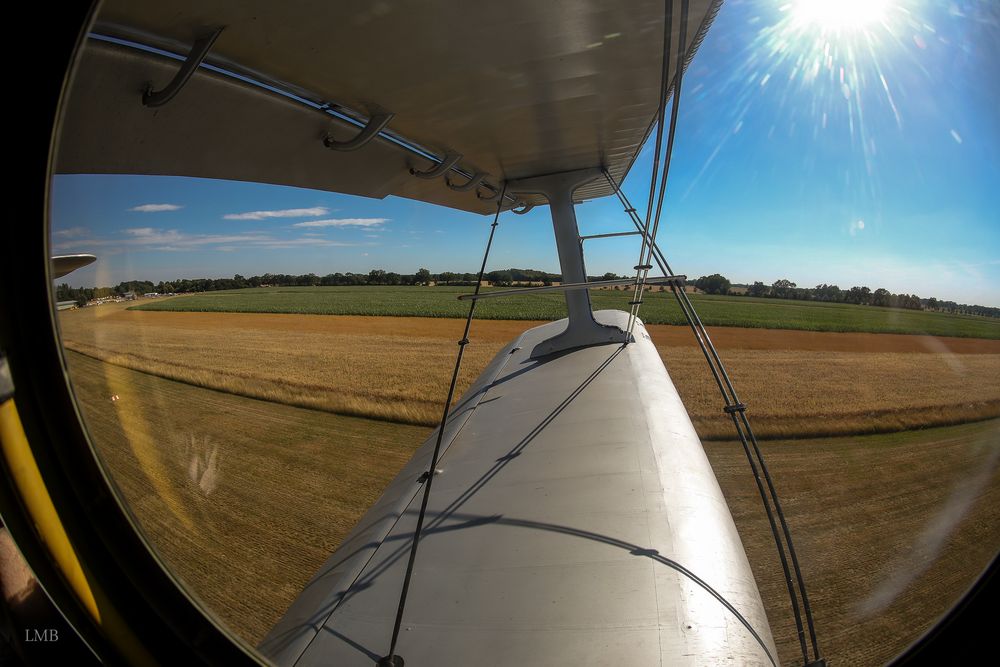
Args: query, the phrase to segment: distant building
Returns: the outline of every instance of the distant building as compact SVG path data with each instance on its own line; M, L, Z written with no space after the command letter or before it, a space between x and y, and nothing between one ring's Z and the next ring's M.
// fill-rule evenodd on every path
M75 300L69 300L67 301L63 301L57 302L56 306L58 311L60 311L76 309L79 306Z

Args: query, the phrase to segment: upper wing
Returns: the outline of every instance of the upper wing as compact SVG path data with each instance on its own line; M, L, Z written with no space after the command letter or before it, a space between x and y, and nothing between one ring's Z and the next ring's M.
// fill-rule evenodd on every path
M64 114L55 171L63 173L127 173L181 175L272 183L378 197L392 194L476 212L494 212L496 202L479 200L474 191L455 192L438 179L412 178L408 169L425 170L446 154L462 154L456 168L468 176L483 172L495 192L498 181L603 166L618 180L627 173L651 127L657 109L663 44L663 2L639 0L621 1L465 3L421 0L394 2L300 0L284 2L110 0L104 4L79 61ZM134 44L186 56L198 37L220 26L225 26L204 61L226 72L200 67L172 102L154 110L140 100L147 85L162 89L179 69L180 61ZM327 149L322 141L328 132L339 141L356 135L359 127L332 115L329 110L362 123L382 111L395 114L382 136L362 148L348 153ZM687 57L691 57L722 0L693 0L689 14ZM596 182L577 191L579 200L611 194L608 183ZM98 39L95 35L127 40L132 46ZM468 180L463 174L450 174L456 185Z

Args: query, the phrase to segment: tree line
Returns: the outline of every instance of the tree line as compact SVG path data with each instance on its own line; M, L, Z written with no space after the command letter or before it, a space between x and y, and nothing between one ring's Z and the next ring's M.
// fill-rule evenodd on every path
M475 284L478 274L451 272L432 273L424 267L413 274L402 274L375 268L367 273L333 273L321 276L314 273L298 275L266 273L259 276L244 277L238 274L230 278L183 278L155 283L148 281L124 281L113 287L73 288L65 283L56 286L57 301L74 301L82 305L93 299L126 295L130 292L139 295L155 292L161 294L202 292L268 286L280 287L303 286L418 285L439 284L471 286ZM789 279L780 279L769 285L758 281L737 292L733 291L733 283L718 273L698 278L693 284L698 289L708 294L739 294L754 297L840 303L919 310L925 309L956 314L968 314L1000 318L1000 308L957 303L953 301L919 297L913 294L895 294L882 287L872 290L866 286L854 286L845 290L836 285L821 284L813 288L799 287ZM561 281L561 275L530 269L509 268L485 273L484 279L497 286L508 286L516 283L539 282L546 285ZM630 277L607 273L600 276L588 276L588 280L609 280Z
M77 301L81 306L92 299L121 296L131 293L141 295L149 293L174 294L262 287L389 285L387 286L440 284L457 285L475 285L478 273L445 272L433 274L425 267L412 274L402 274L375 268L367 273L338 272L320 276L314 273L297 275L268 273L258 276L245 277L237 274L230 278L183 278L155 283L147 280L124 281L113 287L87 287L73 288L64 282L56 287L56 301ZM548 284L561 281L561 275L530 269L509 268L486 273L483 278L494 285L505 286L522 282L538 282ZM587 278L591 280L602 280L619 278L616 274L609 273L602 276Z
M948 300L941 300L933 297L922 298L914 294L895 294L884 288L871 289L866 286L854 286L848 289L841 289L838 285L820 284L813 288L799 287L789 279L779 279L770 285L757 281L746 287L746 291L734 292L730 281L719 274L699 277L694 283L695 287L709 294L737 294L751 297L815 301L920 310L930 310L958 314L966 314L1000 318L1000 308L977 305L961 304Z

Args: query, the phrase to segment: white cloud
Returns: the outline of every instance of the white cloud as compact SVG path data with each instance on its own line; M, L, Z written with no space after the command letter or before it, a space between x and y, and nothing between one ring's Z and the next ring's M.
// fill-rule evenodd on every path
M311 247L353 247L359 244L337 242L314 238L297 238L299 239L277 240L252 243L256 247L275 249L283 249L306 246Z
M850 223L849 226L849 233L851 236L855 236L859 233L865 229L865 224L863 220L858 220Z
M173 204L144 204L133 207L127 210L134 212L139 212L148 213L159 212L174 211L183 208L182 206Z
M328 208L324 207L314 207L310 208L306 208L275 210L254 211L250 212L225 214L222 218L230 220L260 220L274 218L282 218L307 217L325 215L330 212Z
M53 231L53 236L64 238L78 238L90 232L87 228L78 226L62 230Z
M293 224L292 227L305 228L338 227L346 227L350 226L363 227L377 227L390 220L386 218L344 218L342 219L332 219L308 221Z
M94 249L106 254L130 249L134 251L149 250L174 252L199 248L203 246L218 246L218 250L229 252L242 248L255 248L276 249L306 246L317 247L335 247L352 246L357 244L336 242L314 237L304 237L289 239L279 238L264 232L250 232L235 234L191 234L175 230L170 230L148 227L122 229L122 236L115 238L76 239L54 244L52 248L56 251L70 249L78 250L87 249Z

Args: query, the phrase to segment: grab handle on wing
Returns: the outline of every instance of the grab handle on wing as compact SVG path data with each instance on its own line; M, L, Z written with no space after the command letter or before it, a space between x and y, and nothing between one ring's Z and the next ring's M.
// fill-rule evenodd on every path
M471 190L477 187L483 180L487 174L484 172L478 172L470 178L466 183L460 185L456 185L453 183L446 177L446 184L451 190L462 192Z
M168 102L181 90L204 59L225 26L216 29L195 41L189 54L170 83L161 90L154 92L152 83L148 83L142 95L142 104L147 107L159 107L164 105Z
M346 141L341 141L335 140L328 132L323 140L324 146L330 149L341 151L351 151L356 150L364 146L380 133L390 121L394 117L394 113L379 113L371 116L367 123L355 137Z
M458 153L448 153L440 163L428 170L421 172L411 167L410 174L424 179L432 179L444 175L462 159L462 154Z

